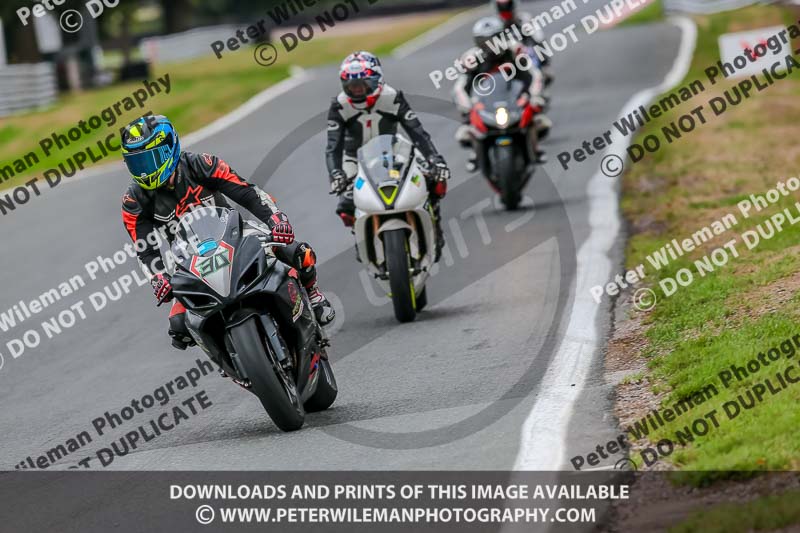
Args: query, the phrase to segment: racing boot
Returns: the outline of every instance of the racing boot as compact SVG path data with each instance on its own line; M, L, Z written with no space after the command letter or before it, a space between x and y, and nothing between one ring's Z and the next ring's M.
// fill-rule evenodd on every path
M536 130L538 140L544 140L548 135L551 129L553 124L551 120L543 113L540 113L534 116L534 126Z
M185 323L185 309L180 303L175 302L171 311L169 319L169 328L168 333L172 340L171 344L174 348L185 351L188 347L197 345L192 336L190 335Z
M465 167L466 167L467 172L472 173L476 172L478 168L478 159L477 154L473 148L470 148Z
M333 321L335 317L335 311L328 300L319 289L317 280L316 263L316 256L312 248L306 243L300 243L296 246L295 255L295 263L299 269L299 279L306 291L317 320L320 325L326 325Z
M316 279L306 290L318 323L323 326L331 323L335 317L335 311L329 301L319 289Z
M477 169L477 154L474 148L472 136L468 124L462 124L455 133L455 138L461 147L467 149L469 153L466 163L466 170L471 173L475 172Z
M355 206L353 198L353 183L351 182L347 190L339 196L339 201L336 210L337 215L339 216L345 226L351 228L355 225Z

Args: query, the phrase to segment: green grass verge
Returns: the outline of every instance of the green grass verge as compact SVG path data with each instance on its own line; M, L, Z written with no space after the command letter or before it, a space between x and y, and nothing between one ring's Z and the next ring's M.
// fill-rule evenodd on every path
M800 491L792 491L777 495L771 495L741 504L721 504L706 510L695 512L680 524L669 529L669 533L692 533L696 532L711 533L745 533L753 531L774 531L800 522L800 507L797 503L800 498Z
M649 4L621 22L619 26L628 26L653 23L664 19L664 14L662 0L653 0Z
M249 47L235 52L226 51L220 60L213 55L182 63L157 64L152 67L151 81L169 73L172 86L169 94L158 94L148 100L143 109L137 108L123 114L113 126L99 128L66 148L46 156L38 143L55 132L65 134L79 122L99 113L142 86L141 82L130 82L100 89L62 96L56 105L48 109L4 118L0 122L0 167L14 166L14 162L33 151L40 161L5 182L0 182L0 190L23 183L34 176L40 177L45 170L54 167L72 155L96 144L127 123L148 111L168 116L183 135L197 130L234 109L264 89L288 77L290 65L310 67L337 62L354 50L371 49L383 55L445 21L458 11L449 11L403 19L391 26L391 31L379 31L317 39L301 44L289 54L282 51L278 61L270 67L259 66L253 59L253 48ZM101 162L107 162L117 156L113 154Z
M791 134L796 128L795 104L800 86L799 72L715 118L707 109L708 123L634 165L624 179L622 209L634 229L625 255L628 269L644 263L648 274L645 283L655 289L660 301L643 319L647 344L643 355L649 359L649 379L655 393L664 395L662 406L671 406L713 384L720 393L647 436L652 443L664 438L676 441L676 433L714 409L720 425L677 450L666 459L691 474L681 477L685 483L706 484L726 475L723 471L754 471L800 468L800 408L800 383L765 397L756 406L729 420L722 406L768 378L776 384L775 374L791 366L800 369L800 356L783 357L744 380L722 386L719 374L733 365L742 366L759 354L800 332L800 258L800 225L788 227L749 251L739 236L784 208L793 206L800 194L794 194L749 219L744 219L735 204L751 194L762 194L790 176L796 176L800 155ZM758 6L732 12L698 18L698 46L688 78L681 85L700 78L707 86L706 92L646 126L635 143L732 86L734 82L722 82L710 88L702 70L719 60L717 39L719 34L782 23L790 17L784 8ZM738 224L699 249L657 271L644 258L673 239L682 240L730 212L737 216ZM692 263L735 237L740 256L702 278ZM666 298L656 283L667 277L674 278L680 268L688 268L694 273L694 282Z

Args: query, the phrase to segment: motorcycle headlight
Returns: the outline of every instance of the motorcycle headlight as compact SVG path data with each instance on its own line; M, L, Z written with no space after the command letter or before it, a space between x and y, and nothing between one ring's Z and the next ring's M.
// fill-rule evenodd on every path
M496 110L495 119L499 126L504 126L508 123L509 119L509 115L507 109L503 107L501 107Z

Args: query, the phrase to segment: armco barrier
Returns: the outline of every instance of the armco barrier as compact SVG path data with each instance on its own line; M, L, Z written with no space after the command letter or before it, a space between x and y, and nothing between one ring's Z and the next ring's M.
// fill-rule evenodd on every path
M27 64L9 65L0 67L0 116L6 116L15 112L35 108L43 107L52 104L57 99L57 83L54 65L50 63L39 63L35 64Z

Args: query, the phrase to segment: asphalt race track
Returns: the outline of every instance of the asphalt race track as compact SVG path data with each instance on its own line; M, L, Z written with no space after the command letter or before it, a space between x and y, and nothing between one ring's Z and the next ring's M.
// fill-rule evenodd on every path
M588 183L601 162L595 157L564 172L554 156L604 132L634 93L659 84L674 62L682 34L671 24L616 29L585 36L554 57L553 105L549 113L556 126L546 145L551 162L538 172L527 191L534 205L513 214L498 209L482 177L465 174L463 153L453 141L457 118L448 89L436 90L428 78L430 70L447 68L469 44L472 19L404 59L385 58L387 82L405 91L456 174L443 207L452 257L429 282L429 307L413 324L396 324L389 301L367 297L349 234L334 215L335 201L329 194L323 156L325 120L318 117L338 89L334 66L307 71L301 81L228 128L187 148L221 155L237 171L265 187L289 215L300 238L312 242L320 259L321 286L340 301L331 354L341 394L331 410L308 416L303 430L285 435L272 424L255 397L214 373L202 378L197 387L177 393L180 401L203 389L213 405L123 457L117 457L108 468L132 470L293 470L512 469L520 451L522 426L541 393L541 376L561 362L555 357L575 295L575 252L590 235ZM155 308L149 287L141 287L96 314L89 306L86 319L14 360L5 349L6 340L21 336L26 326L1 334L0 351L6 359L0 373L0 430L3 437L2 469L12 469L29 455L34 458L91 427L91 421L106 411L116 411L188 370L203 353L197 348L180 353L169 346L166 308ZM5 283L0 312L21 300L28 301L75 274L87 276L83 265L99 256L109 256L128 242L118 211L127 180L122 161L102 172L68 182L2 219L4 251L0 263ZM562 457L588 452L615 435L600 343L585 346L581 356L592 360L592 372L571 412L559 464L540 465L543 469L572 468ZM25 323L33 327L137 267L131 260ZM53 468L68 468L162 411L157 407L58 462ZM289 136L290 155L277 167L265 157L298 126L314 119L313 124ZM611 309L604 304L591 327L604 339L609 326ZM596 8L581 6L581 10L547 28L548 35ZM618 234L610 262L618 269L622 236ZM526 6L537 13L548 3ZM559 421L545 431L562 432Z

